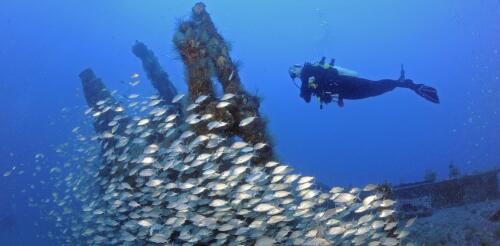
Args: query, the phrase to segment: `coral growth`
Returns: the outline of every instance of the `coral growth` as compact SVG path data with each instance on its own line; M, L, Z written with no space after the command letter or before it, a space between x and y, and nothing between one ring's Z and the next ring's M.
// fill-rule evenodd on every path
M214 92L210 77L210 68L214 67L217 80L222 86L223 92L227 94L229 93L237 95L233 100L235 107L226 108L224 113L217 113L213 105L205 108L207 112L216 116L215 119L224 121L229 123L224 129L228 132L240 137L247 142L254 144L265 142L266 143L271 143L271 139L267 133L266 124L259 112L260 103L258 98L249 94L243 87L238 72L237 67L229 56L228 47L222 37L217 31L203 3L197 3L192 10L192 16L191 20L180 23L177 33L174 38L174 42L179 51L188 71L188 80L189 90L192 100L203 95L208 95L213 99ZM265 147L259 155L258 163L264 163L273 158L272 143ZM238 127L238 122L249 117L257 117L252 127L242 128Z

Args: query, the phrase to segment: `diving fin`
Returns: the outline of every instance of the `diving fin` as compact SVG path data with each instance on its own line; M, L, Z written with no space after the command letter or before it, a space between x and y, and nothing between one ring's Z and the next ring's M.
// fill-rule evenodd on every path
M402 82L406 80L405 75L404 65L402 63L401 66L399 81L400 81Z
M405 74L404 66L402 63L401 66L399 81L407 85L403 87L405 87L410 88L416 92L419 95L429 101L439 104L440 102L438 94L436 89L432 87L427 86L423 84L414 84L412 80L407 80Z
M427 86L422 84L416 84L413 89L417 94L429 101L439 104L440 102L438 94L436 89L432 87Z

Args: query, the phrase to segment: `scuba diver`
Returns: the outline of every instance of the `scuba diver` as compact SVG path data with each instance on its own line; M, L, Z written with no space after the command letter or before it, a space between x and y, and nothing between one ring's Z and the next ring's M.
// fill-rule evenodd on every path
M400 78L396 80L387 79L374 81L357 77L355 72L334 65L335 61L333 58L329 64L325 64L325 56L318 63L312 64L307 62L303 65L295 65L289 68L289 74L292 79L299 78L302 83L300 87L300 96L309 104L312 95L318 97L321 109L323 108L323 104L327 104L335 100L340 108L344 106L344 99L362 99L380 95L393 90L398 87L410 89L422 97L434 103L439 103L439 98L436 89L422 84L416 84L411 80L405 78L405 72L402 65L401 70Z

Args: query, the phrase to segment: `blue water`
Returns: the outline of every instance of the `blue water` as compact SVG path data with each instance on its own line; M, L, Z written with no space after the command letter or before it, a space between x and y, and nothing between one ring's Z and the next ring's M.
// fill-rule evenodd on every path
M327 185L356 186L387 181L393 184L420 181L426 169L436 170L439 180L447 177L448 165L452 160L464 174L500 167L500 111L500 4L497 0L469 1L388 1L214 1L204 1L220 33L232 44L232 57L243 62L240 75L247 90L264 98L261 111L270 121L269 127L274 139L279 157L301 173L314 176ZM81 109L85 108L78 72L91 66L111 90L116 89L121 94L138 93L146 95L155 94L146 80L132 90L126 83L132 73L142 73L141 63L131 52L131 45L139 39L154 51L179 90L186 91L182 62L173 47L172 38L178 19L187 18L195 1L95 1L70 1L2 0L0 4L0 109L0 175L16 166L15 172L8 177L0 176L0 215L14 214L15 223L0 223L0 245L51 245L46 235L52 226L39 219L45 212L27 206L28 198L38 199L50 196L50 191L39 181L52 182L48 171L33 177L36 153L43 153L46 157L41 162L44 170L50 169L52 163L60 161L54 152L54 147L68 140L72 129L82 121ZM378 97L357 101L347 101L344 109L330 103L322 111L315 101L305 104L288 76L287 68L293 64L319 60L323 56L336 59L338 65L355 70L363 77L371 79L398 78L400 64L405 63L407 77L438 88L441 99L441 105L430 104L410 91L400 89Z

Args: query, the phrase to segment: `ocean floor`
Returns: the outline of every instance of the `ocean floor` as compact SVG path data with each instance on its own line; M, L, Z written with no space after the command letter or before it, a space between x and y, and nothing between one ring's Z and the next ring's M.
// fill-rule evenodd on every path
M409 239L419 245L469 245L474 246L478 245L496 246L500 245L500 221L492 222L488 218L493 215L496 211L500 209L500 199L497 200L472 204L444 209L434 211L433 216L423 218L419 218L411 228L412 233Z

